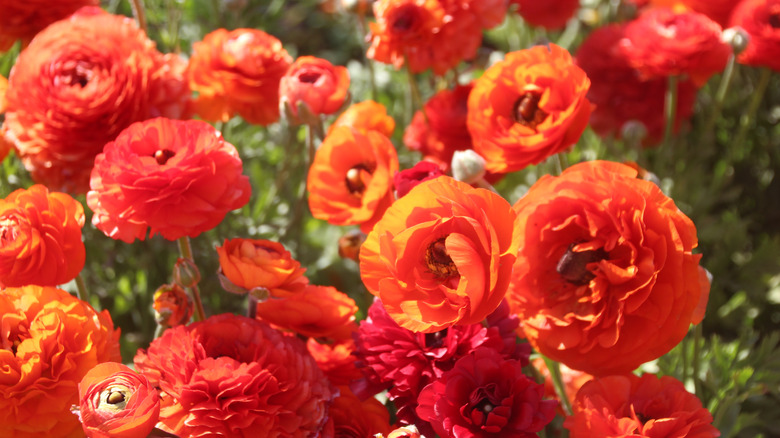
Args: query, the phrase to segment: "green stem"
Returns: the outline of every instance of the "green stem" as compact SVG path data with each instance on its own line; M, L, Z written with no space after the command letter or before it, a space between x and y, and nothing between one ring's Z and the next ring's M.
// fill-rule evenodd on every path
M664 114L666 123L665 127L663 143L663 147L667 149L671 148L672 136L676 115L678 92L678 77L673 75L668 77L668 83L665 98Z
M147 33L147 25L146 21L144 8L144 4L143 0L130 0L131 7L134 17L138 23L140 29Z
M713 110L705 125L704 133L707 135L711 135L713 131L715 124L720 116L722 111L722 107L728 90L731 84L736 63L736 57L732 54L729 59L720 81L713 105Z
M194 283L189 289L191 290L195 307L195 321L200 321L205 320L205 311L202 302L198 285ZM188 236L184 236L178 239L178 244L181 256L184 258L188 259L194 263L193 253L189 237Z
M156 339L160 337L163 333L165 329L166 328L159 324L157 324L155 330L154 335L154 339Z
M700 357L701 353L702 327L701 323L695 326L694 330L692 368L693 378L695 393L699 398L703 398L702 385L700 373L701 365L701 359Z
M81 273L76 276L75 281L77 288L77 297L81 300L85 302L89 303L89 296L87 287Z
M415 76L411 71L407 58L405 61L408 80L409 84L410 97L410 101L411 111L408 113L412 115L419 109L422 108L422 100L418 85Z
M542 357L550 373L551 379L557 395L562 404L563 409L566 416L572 415L572 406L566 394L565 387L560 369L559 363L550 359L543 355Z
M689 371L688 356L688 348L689 340L687 335L681 340L681 347L682 371L681 381L686 385L689 375L690 375Z
M357 14L357 24L358 36L365 55L368 49L366 45L366 40L364 37L367 33L368 27L366 23L366 17L362 14ZM377 101L378 97L373 61L365 57L367 67L369 71L369 82L372 100Z
M734 151L743 149L742 144L745 140L747 131L752 124L753 119L762 100L770 81L772 70L766 67L762 69L759 81L753 93L753 97L750 103L747 112L741 117L739 130L737 134L730 150Z

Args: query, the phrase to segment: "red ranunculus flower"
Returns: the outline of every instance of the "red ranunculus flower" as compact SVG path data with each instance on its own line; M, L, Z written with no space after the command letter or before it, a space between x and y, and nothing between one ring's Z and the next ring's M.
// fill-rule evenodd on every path
M279 87L279 93L282 104L287 105L294 118L299 116L298 105L304 105L310 114L317 115L335 113L343 106L349 93L350 78L347 69L342 66L335 66L325 59L309 56L303 56L296 59L281 79Z
M728 26L732 11L741 2L733 0L683 0L685 5L691 9L707 16L719 24L724 28Z
M625 25L624 38L620 43L621 47L632 66L638 70L642 79L687 75L696 86L703 86L713 74L721 72L725 67L732 48L721 39L721 27L705 15L694 12L686 12L678 13L666 8L659 8L649 10Z
M573 415L566 418L564 425L569 431L571 438L617 438L642 437L658 438L663 437L713 438L720 436L719 432L712 424L713 419L710 413L695 395L688 393L681 382L669 376L659 377L652 374L643 374L642 377L631 374L602 377L588 382L579 390L573 404Z
M738 26L744 29L749 35L749 42L746 50L739 55L738 61L743 64L758 66L766 66L775 71L780 71L780 0L744 0L738 3L731 16L731 26Z
M356 368L355 362L357 358L353 353L355 350L355 343L353 339L347 339L334 342L327 340L321 343L315 338L309 338L307 341L307 348L309 352L315 359L319 367L324 373L330 382L336 386L342 386L351 384L354 381L361 379L363 375L361 371Z
M696 227L654 183L637 178L637 171L626 165L602 161L580 163L567 169L558 177L544 176L514 205L520 219L517 228L521 242L508 299L521 318L523 328L529 340L540 353L575 369L599 376L632 371L642 363L658 358L680 342L692 324L698 324L703 318L709 292L709 283L700 277L699 255L691 253L697 245Z
M150 237L158 233L170 241L186 236L193 237L216 226L229 211L242 207L249 201L250 189L248 178L242 174L242 163L234 146L226 142L212 126L202 121L180 121L158 118L131 125L112 142L108 143L102 153L96 157L90 183L91 190L87 195L87 203L94 212L92 223L110 237L130 243L137 239L144 240L149 229Z
M82 241L82 230L85 219L82 205L68 194L49 192L44 186L35 184L28 189L18 189L4 199L0 199L0 284L7 286L24 286L30 284L46 286L55 286L66 283L75 278L83 268L86 256L85 247Z
M522 362L505 358L491 348L478 348L456 361L453 368L424 388L418 398L417 414L424 420L429 421L440 437L487 438L515 437L520 438L534 438L554 418L557 401L543 400L544 386L535 382L522 373Z
M161 389L162 408L159 419L167 429L180 436L196 437L227 436L241 438L285 437L312 437L321 429L327 419L327 411L335 393L302 342L294 337L286 336L259 321L231 314L221 314L200 322L168 329L145 350L139 351L135 358L135 368Z
M0 0L0 9L4 12L0 17L0 53L9 49L17 40L21 40L24 46L39 32L53 22L67 17L84 6L99 6L100 0L28 0L24 1L12 0Z
M177 284L160 286L154 293L153 298L153 307L156 323L165 328L187 324L192 316L194 310L192 301L189 296L181 286Z
M151 432L158 420L160 409L159 391L146 378L121 363L108 362L97 365L86 374L79 384L79 395L80 401L79 414L84 431L88 438L134 438L146 436Z
M518 5L518 13L522 16L525 21L534 26L539 26L549 30L553 30L563 28L566 24L574 15L580 6L580 0L547 0L543 1L535 0L510 0L510 3L514 3Z
M390 418L388 409L375 398L361 400L352 393L348 387L339 387L340 395L335 399L329 411L329 420L322 433L322 438L367 438L386 433L390 430Z
M19 156L35 181L44 184L51 189L80 193L87 192L94 157L124 129L135 122L157 117L184 118L189 113L190 91L184 78L185 62L176 55L162 55L131 18L109 14L96 7L87 7L66 19L56 22L42 31L20 55L10 74L7 101L8 106L3 132L7 140L14 145Z
M401 198L406 194L414 187L420 183L437 177L444 174L438 164L428 161L420 161L411 168L396 173L393 178L393 184L395 188L397 198Z

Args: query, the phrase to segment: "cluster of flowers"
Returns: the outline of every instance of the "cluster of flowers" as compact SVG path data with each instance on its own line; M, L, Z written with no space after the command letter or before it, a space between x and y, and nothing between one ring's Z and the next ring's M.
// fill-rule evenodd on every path
M488 188L487 180L536 164L576 143L589 122L601 135L620 132L628 121L639 120L654 139L664 128L660 115L667 83L679 86L678 126L689 116L695 90L724 67L733 49L723 41L721 24L738 24L752 37L739 62L777 68L780 3L776 0L686 1L671 9L636 3L647 10L631 21L595 30L574 57L554 43L509 53L473 82L434 94L405 131L404 143L427 159L402 172L391 136L396 124L381 104L369 100L349 106L329 127L308 169L307 190L311 215L337 225L358 225L364 234L345 240L343 252L359 262L362 281L376 299L364 321L357 322L355 301L334 287L309 284L301 265L276 241L236 238L217 248L223 288L249 297L251 317L223 314L204 319L191 260L182 259L176 282L155 293L155 309L164 332L134 358L135 371L119 364L119 333L108 315L55 287L75 278L84 265L84 207L64 192L85 193L95 226L109 237L131 243L158 234L169 240L188 239L211 229L249 200L251 187L237 150L204 120L225 121L236 115L253 124L268 125L281 119L320 128L324 116L340 112L350 91L347 70L316 57L291 58L277 38L255 29L215 30L194 46L190 61L161 53L131 19L108 14L89 1L60 2L63 9L31 4L0 17L0 50L18 38L26 42L7 84L0 82L0 110L5 111L0 157L12 146L38 184L0 200L0 388L0 435L5 436L146 436L155 428L181 436L451 436L466 437L533 436L554 419L557 404L527 372L531 349L593 378L579 388L564 424L574 436L719 436L701 402L673 378L631 374L639 365L668 353L704 315L710 283L699 261L695 226L655 184L642 178L642 169L600 160L575 164L557 176L543 176L514 206ZM504 21L510 1L379 0L373 4L369 59L441 75L477 54L483 31ZM527 22L552 28L563 26L575 12L578 2L516 1ZM396 408L401 428L392 432L388 410L372 396L384 390ZM192 291L198 321L188 324L194 306L185 289Z

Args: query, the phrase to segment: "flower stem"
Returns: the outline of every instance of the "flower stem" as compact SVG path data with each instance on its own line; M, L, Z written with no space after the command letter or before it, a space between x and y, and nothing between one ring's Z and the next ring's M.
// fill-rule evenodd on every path
M89 296L87 287L81 273L76 276L75 281L77 289L77 297L82 301L89 303Z
M761 75L758 83L753 93L753 97L750 103L747 112L741 117L739 129L737 134L730 150L744 150L742 143L744 143L748 128L752 125L753 119L762 100L768 86L771 76L772 70L766 67L761 70Z
M205 313L200 294L198 284L193 284L189 289L191 290L195 307L195 321L200 321L205 320ZM194 263L193 253L189 237L188 236L184 236L178 239L178 245L182 258L188 259Z
M407 74L409 85L410 106L410 110L409 114L412 115L419 109L422 108L422 100L418 85L414 73L411 71L407 57L405 60Z
M729 59L720 81L713 105L713 110L705 125L704 133L707 135L711 135L713 131L716 121L720 117L724 100L733 78L733 75L736 62L736 57L732 54Z
M562 404L563 409L565 414L568 416L572 415L572 406L566 394L559 363L544 356L542 357L550 373L551 379L557 395Z
M668 77L668 83L665 98L664 114L666 123L665 127L663 143L663 147L667 149L671 148L672 134L676 116L678 92L678 77L674 75Z
M247 295L247 312L246 316L249 318L254 319L256 318L256 312L258 301L257 297L250 292Z
M701 365L700 354L702 331L702 325L701 323L694 326L693 351L692 366L693 380L695 391L695 395L701 398L703 398L700 374Z
M147 26L144 9L144 5L143 0L131 0L130 2L134 18L135 18L138 23L140 29L147 33Z

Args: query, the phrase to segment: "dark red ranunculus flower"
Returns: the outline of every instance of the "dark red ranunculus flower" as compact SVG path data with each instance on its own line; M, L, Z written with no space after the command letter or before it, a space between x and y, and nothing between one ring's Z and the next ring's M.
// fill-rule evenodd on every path
M580 0L510 0L510 3L514 3L518 5L518 12L523 18L529 24L551 30L563 28L572 17L580 6Z
M744 29L748 34L750 39L746 50L739 55L738 61L743 64L758 66L766 66L775 71L780 71L780 0L744 0L738 3L731 16L731 26L738 26Z
M428 161L420 161L411 168L396 173L393 178L393 183L395 187L396 194L396 198L401 198L420 182L435 178L443 174L442 170L436 163Z
M418 398L417 414L424 420L429 421L438 435L443 437L474 438L480 437L491 438L507 437L534 438L554 418L557 401L543 400L544 386L536 383L522 373L522 362L505 358L493 349L480 347L459 359L452 368L423 389Z

